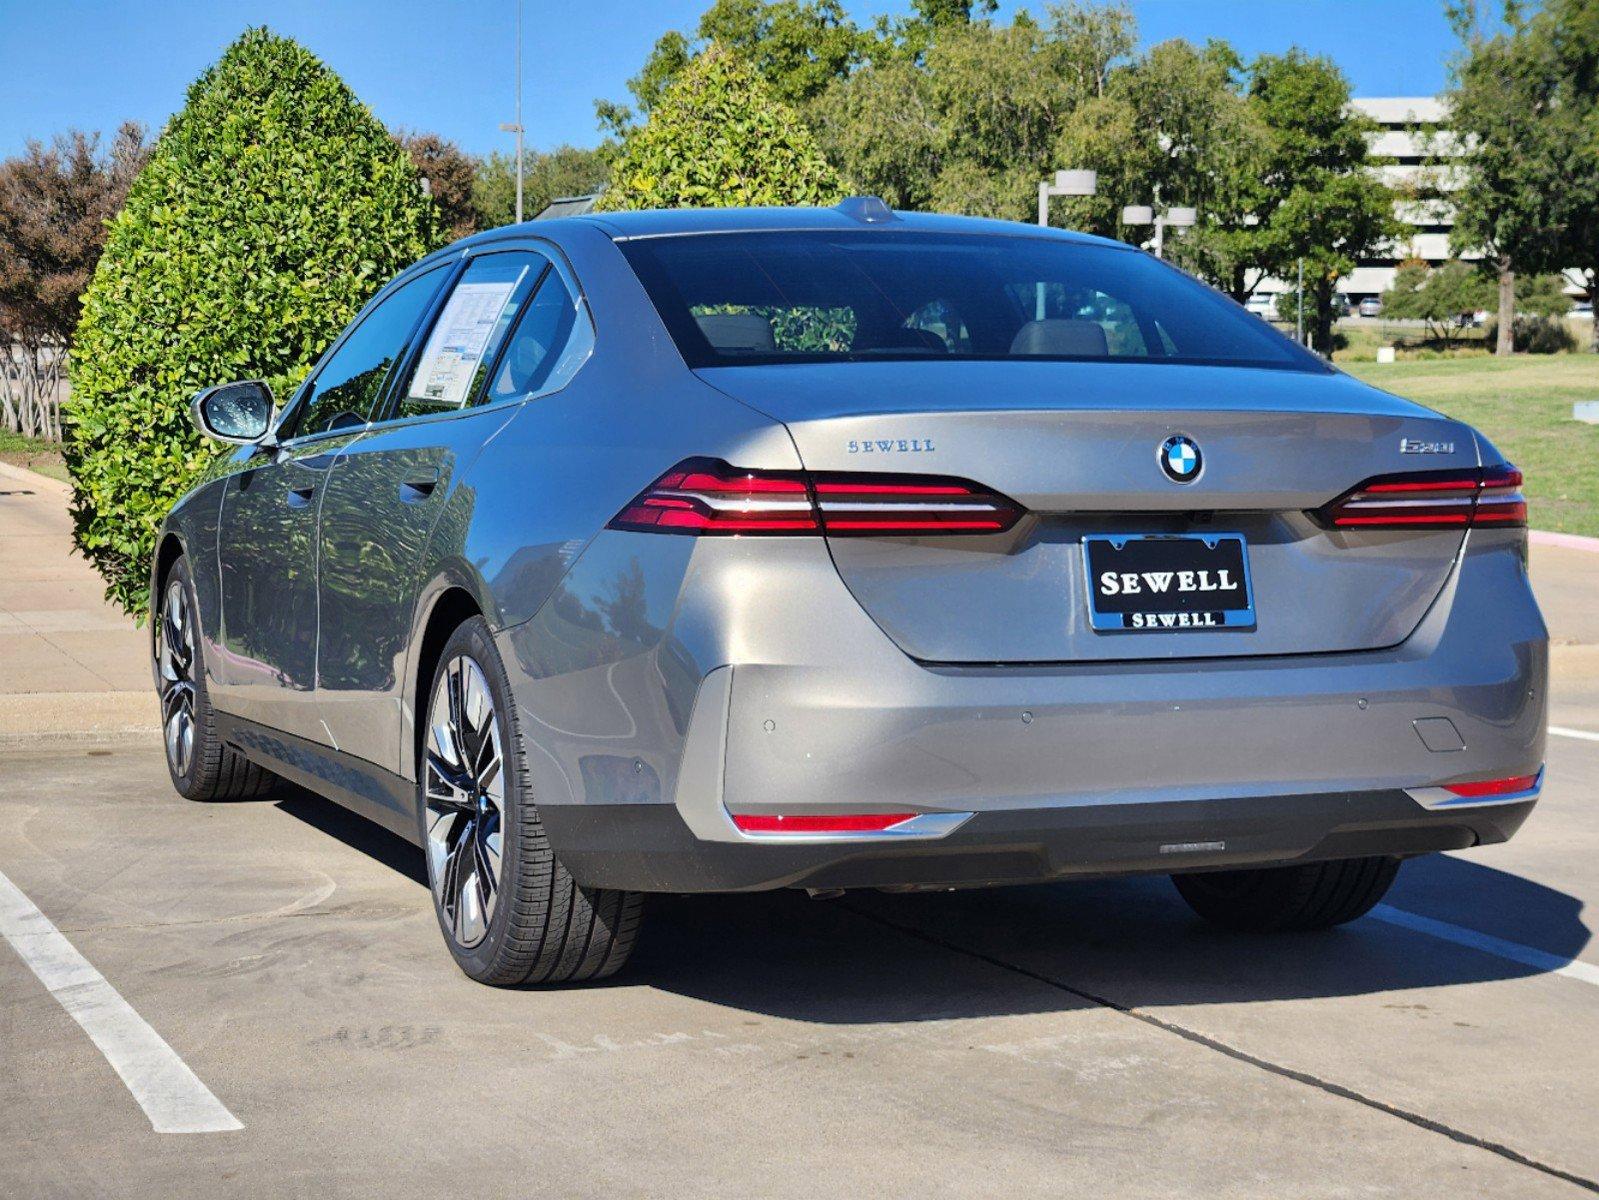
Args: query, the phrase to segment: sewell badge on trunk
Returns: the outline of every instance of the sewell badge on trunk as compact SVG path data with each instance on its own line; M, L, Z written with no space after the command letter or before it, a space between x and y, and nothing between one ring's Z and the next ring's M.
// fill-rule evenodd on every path
M1092 627L1099 631L1161 631L1253 629L1256 622L1244 537L1234 533L1159 535L1086 535L1082 538Z

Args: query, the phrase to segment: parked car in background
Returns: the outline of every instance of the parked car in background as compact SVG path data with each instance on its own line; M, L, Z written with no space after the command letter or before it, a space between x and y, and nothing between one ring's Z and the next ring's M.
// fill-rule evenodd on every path
M1248 297L1244 306L1249 312L1267 321L1272 320L1276 315L1277 296L1273 293L1254 292Z
M379 291L276 416L266 385L248 381L202 391L193 407L201 431L237 446L165 519L152 572L153 652L173 784L196 801L257 794L278 775L333 798L420 845L442 938L465 973L489 984L570 982L611 975L635 944L644 894L789 888L931 890L1138 873L1168 874L1197 913L1239 930L1320 929L1356 918L1380 899L1406 857L1503 841L1528 817L1543 781L1547 634L1528 585L1521 475L1469 426L1355 381L1158 258L1113 241L995 221L897 213L866 197L828 209L627 212L550 220L476 235L428 256Z
M1380 298L1373 296L1367 296L1360 301L1358 307L1358 315L1366 318L1377 317L1382 313L1382 306Z
M1592 320L1594 316L1594 309L1592 301L1578 301L1572 308L1569 315L1575 319Z

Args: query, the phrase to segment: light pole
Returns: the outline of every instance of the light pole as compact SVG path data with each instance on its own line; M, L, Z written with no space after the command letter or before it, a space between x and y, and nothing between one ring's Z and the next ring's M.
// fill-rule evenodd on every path
M1038 186L1038 224L1042 227L1048 227L1048 202L1051 196L1094 196L1097 192L1097 171L1076 168L1075 170L1056 170L1052 181L1048 180L1041 181ZM1042 321L1046 314L1045 283L1039 281L1035 286L1035 318Z
M1038 225L1048 226L1048 201L1051 196L1094 196L1097 192L1097 172L1092 170L1057 170L1052 181L1047 180L1039 182L1038 199Z
M1167 228L1189 228L1197 223L1197 210L1192 207L1173 207L1157 213L1155 207L1150 205L1133 205L1122 208L1121 220L1124 225L1135 226L1154 225L1154 253L1157 258L1163 257L1164 233Z
M513 132L516 137L516 185L515 220L519 225L523 220L523 165L524 161L523 148L524 127L522 121L522 70L522 0L517 0L516 8L515 123L500 123L500 131Z

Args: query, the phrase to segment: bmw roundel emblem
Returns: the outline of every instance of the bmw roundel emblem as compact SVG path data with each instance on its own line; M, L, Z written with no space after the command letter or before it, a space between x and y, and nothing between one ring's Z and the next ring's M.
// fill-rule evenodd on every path
M1182 435L1175 435L1166 439L1160 446L1158 456L1161 467L1168 477L1176 482L1185 483L1193 481L1199 475L1202 465L1202 458L1197 444L1191 439Z

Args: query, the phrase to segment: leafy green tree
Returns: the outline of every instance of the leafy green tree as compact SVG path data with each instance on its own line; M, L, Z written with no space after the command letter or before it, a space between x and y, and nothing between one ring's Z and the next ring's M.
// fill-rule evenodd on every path
M837 81L807 108L811 126L828 159L865 192L881 197L893 208L925 211L935 207L935 185L946 156L945 131L929 89L925 71L907 58L895 58L863 66L847 79ZM941 200L948 201L948 189L940 194Z
M916 18L934 27L956 24L969 24L975 17L986 17L997 10L997 0L952 0L913 0L912 5Z
M1261 55L1250 68L1250 99L1268 133L1260 185L1254 204L1260 262L1282 278L1293 276L1301 259L1304 263L1307 299L1313 300L1311 344L1324 354L1331 354L1337 280L1354 269L1359 260L1387 247L1404 229L1394 216L1394 195L1375 174L1367 142L1378 126L1351 108L1348 80L1331 60L1295 49L1283 55Z
M1567 253L1588 251L1580 261L1599 266L1593 222L1599 215L1592 192L1599 183L1599 123L1591 82L1599 59L1599 31L1584 35L1584 26L1599 26L1599 7L1591 0L1558 0L1529 19L1519 5L1506 5L1502 29L1484 33L1476 0L1462 0L1450 10L1462 49L1451 66L1453 84L1447 94L1450 126L1461 139L1462 154L1453 164L1463 177L1451 197L1457 215L1451 238L1457 251L1481 250L1493 264L1499 281L1497 353L1513 352L1516 274L1561 270Z
M168 124L110 228L107 244L87 292L73 360L66 454L73 481L76 544L107 580L107 597L131 612L143 611L154 534L163 515L214 457L188 424L188 400L198 388L232 379L260 377L285 396L372 293L392 275L440 243L437 216L406 153L334 73L294 41L256 27L245 32L190 88L185 106Z
M845 77L862 59L870 39L848 17L839 0L716 0L702 16L693 35L670 30L657 41L640 74L628 81L638 112L647 117L672 83L698 54L714 43L734 53L750 64L780 102L799 106L821 94L833 80ZM618 134L624 133L634 120L634 108L607 101L597 101L600 123Z
M714 44L695 58L653 105L648 123L628 134L613 165L613 181L597 202L600 210L654 208L832 204L849 193L840 175L824 158L816 142L789 107L777 100L754 70L728 50Z
M1567 208L1561 268L1574 268L1573 279L1586 289L1590 299L1599 303L1599 0L1548 0L1534 19L1551 44L1550 61L1556 76L1553 100L1562 112L1560 130L1569 140L1566 181L1562 198ZM1590 324L1590 350L1599 353L1599 320Z
M593 194L609 181L611 156L615 153L615 144L607 142L595 150L564 145L547 152L524 153L524 218L534 218L555 198ZM479 231L513 224L515 219L516 165L514 155L496 152L478 162L472 189L473 204Z
M1574 303L1565 290L1566 280L1562 274L1543 274L1518 280L1517 293L1517 313L1550 318L1563 317L1571 311Z
M1455 259L1437 268L1430 268L1423 262L1411 261L1400 265L1389 288L1382 296L1384 317L1425 321L1430 338L1451 342L1465 327L1467 316L1487 307L1491 300L1492 285L1479 269Z
M948 15L937 24L922 19L930 38L913 53L901 46L837 81L806 110L828 157L846 176L895 205L1028 220L1034 211L1037 183L1063 164L1056 154L1060 128L1081 105L1102 93L1111 64L1131 51L1135 37L1130 12L1123 4L1051 6L1048 25L1020 17L1009 27Z
M1270 132L1244 93L1242 63L1227 44L1214 41L1201 49L1183 40L1166 41L1110 75L1105 92L1077 108L1060 135L1055 157L1058 162L1099 171L1099 195L1062 202L1058 208L1069 224L1109 236L1128 236L1119 223L1120 208L1127 203L1195 206L1200 224L1168 243L1171 258L1244 301L1266 272L1255 214Z

